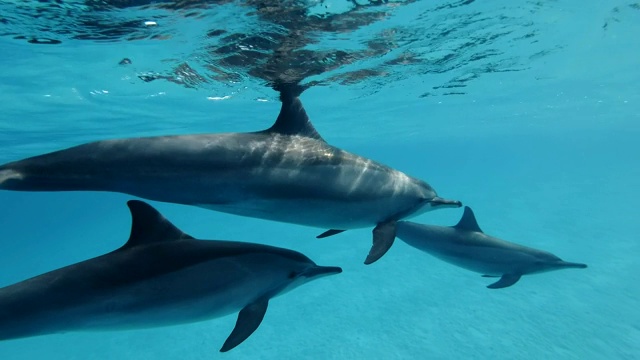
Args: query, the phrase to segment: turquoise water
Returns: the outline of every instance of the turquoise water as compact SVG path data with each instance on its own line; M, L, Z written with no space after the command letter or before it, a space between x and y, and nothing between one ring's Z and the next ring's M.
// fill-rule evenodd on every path
M308 78L319 82L300 97L318 131L330 144L384 163L430 183L444 197L459 199L474 209L480 225L487 234L554 253L565 260L586 263L590 268L526 276L512 287L500 290L485 289L491 280L443 262L397 241L387 255L371 266L361 265L370 247L370 229L353 230L323 240L314 239L323 230L223 214L187 206L153 203L171 221L197 238L237 240L270 244L300 251L322 265L342 266L344 273L312 282L272 301L263 324L247 341L226 355L217 352L235 324L235 315L196 324L132 331L63 334L0 342L0 359L409 359L418 358L441 359L636 359L640 353L640 276L637 207L639 200L640 72L636 66L640 57L640 5L631 1L574 2L554 1L516 5L509 2L440 2L415 2L386 8L389 17L346 35L326 36L314 47L357 49L365 40L393 30L397 41L388 52L365 58ZM231 3L190 18L182 11L128 8L114 12L113 19L158 19L158 26L148 29L134 21L133 29L108 41L74 38L82 29L68 25L92 12L35 18L32 13L38 5L17 7L0 1L2 11L0 91L0 164L99 139L187 133L252 131L269 127L280 109L276 94L262 81L234 67L241 77L233 81L179 82L176 75L145 83L138 76L170 73L176 64L186 62L209 80L206 63L214 60L202 48L208 28L254 27L251 16L236 17ZM108 193L24 193L0 191L0 287L113 250L125 243L131 221L125 203L131 196ZM453 226L463 212L457 208L420 215L415 222ZM387 70L388 76L376 75L351 84L335 76L367 68ZM404 66L379 65L408 52L420 60ZM31 44L27 37L58 39L61 44ZM124 57L132 59L132 65L117 65ZM324 3L339 8L340 2Z

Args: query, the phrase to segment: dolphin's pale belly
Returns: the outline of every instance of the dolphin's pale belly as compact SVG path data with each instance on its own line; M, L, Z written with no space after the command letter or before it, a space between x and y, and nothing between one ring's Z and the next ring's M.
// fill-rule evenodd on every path
M112 330L142 328L173 325L207 320L236 312L278 286L286 278L286 274L279 274L277 269L265 265L266 259L254 254L233 258L223 258L203 263L141 281L88 291L77 288L78 282L73 283L74 288L63 287L29 290L26 297L19 294L8 300L10 287L0 290L0 302L4 307L29 306L18 311L0 311L0 339L6 339L72 331Z
M192 193L185 194L194 205L213 210L239 215L324 228L348 229L373 226L382 221L388 220L392 216L417 206L424 199L419 187L414 188L410 178L403 174L395 171L389 172L354 167L350 165L332 166L318 166L296 169L287 167L264 169L236 170L231 173L214 173L209 180L203 180L183 191ZM136 195L145 194L148 190L141 188L129 192ZM150 193L150 197L162 198Z
M274 199L270 200L256 199L236 203L222 204L198 204L198 206L212 210L238 215L322 228L352 229L373 226L387 219L393 213L388 210L397 205L382 199L378 201L365 201L353 203L348 203L319 199L309 199L302 201L283 199Z

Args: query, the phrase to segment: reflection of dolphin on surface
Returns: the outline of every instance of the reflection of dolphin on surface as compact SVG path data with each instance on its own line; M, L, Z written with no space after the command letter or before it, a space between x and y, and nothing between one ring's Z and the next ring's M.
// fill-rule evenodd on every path
M328 275L341 273L340 267L320 267L304 255L294 251L270 246L238 242L197 240L179 230L148 204L135 200L128 203L132 216L131 237L123 247L106 255L65 267L0 289L0 340L19 338L72 331L111 330L154 327L208 320L239 311L237 323L220 351L228 351L241 343L255 331L263 319L270 299L287 292L309 281Z
M524 275L569 268L587 268L586 264L566 262L551 253L512 243L484 234L478 225L473 212L469 207L465 207L464 214L457 225L450 227L423 225L405 221L399 221L397 225L397 236L406 243L445 261L466 269L483 274L483 277L501 277L498 281L487 287L493 289L508 287L514 284Z
M349 229L375 226L372 249L365 263L372 263L381 257L393 243L395 221L433 209L461 206L460 202L439 198L429 184L371 160L344 151L326 143L314 129L298 97L281 93L282 107L275 124L267 130L256 132L154 137L98 141L10 163L0 166L0 189L26 191L65 191L84 190L120 192L153 200L192 205L234 214L331 229L320 236L328 236Z

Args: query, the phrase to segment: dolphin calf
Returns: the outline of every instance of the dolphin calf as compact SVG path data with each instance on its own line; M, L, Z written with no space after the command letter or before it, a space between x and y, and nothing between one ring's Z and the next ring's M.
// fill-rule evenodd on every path
M466 269L483 274L483 277L501 277L498 281L486 287L493 289L504 288L513 285L524 275L569 268L587 268L586 264L567 262L550 253L502 240L485 234L478 225L472 209L466 206L462 218L456 226L448 227L423 225L405 221L399 221L396 228L397 236L406 243L430 254L442 260Z
M239 345L255 331L263 319L270 299L287 292L307 282L328 275L340 273L342 268L318 266L303 254L290 250L264 245L238 242L197 240L181 231L149 205L141 201L133 200L128 202L132 218L131 234L125 245L111 253L46 273L0 289L0 340L4 340L73 331L110 330L155 327L208 320L239 311L236 324L220 351L225 352Z
M106 191L119 192L157 201L192 205L227 213L329 229L318 237L326 237L349 229L374 227L372 248L364 263L369 264L379 259L393 243L395 221L435 209L461 206L460 201L441 199L427 183L369 159L342 150L326 143L313 127L299 98L292 93L281 92L282 105L278 118L268 130L254 132L151 137L98 141L5 164L0 166L0 189L23 191Z

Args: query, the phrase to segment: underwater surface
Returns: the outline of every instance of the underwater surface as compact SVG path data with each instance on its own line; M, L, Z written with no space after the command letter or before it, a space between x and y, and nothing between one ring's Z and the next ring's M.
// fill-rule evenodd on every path
M590 267L523 276L513 287L495 290L485 288L494 280L444 262L398 241L382 259L368 267L362 263L371 245L371 229L352 230L326 239L315 239L322 229L236 216L183 205L150 202L181 229L199 239L225 239L269 244L302 252L321 265L342 266L343 274L320 279L272 300L263 322L255 333L230 353L217 352L236 322L236 315L192 324L142 330L66 333L0 342L0 359L461 359L637 359L640 355L640 252L638 206L640 199L640 41L640 3L632 1L322 1L0 1L0 164L96 140L157 135L257 131L272 125L280 107L275 82L299 82L307 88L300 97L316 129L329 144L383 163L429 183L443 197L456 199L473 208L480 226L489 235L554 253L565 260L586 263ZM125 204L132 195L92 192L1 192L0 197L0 287L117 249L129 236L130 216ZM458 222L463 209L442 209L412 218L417 223L450 226Z

